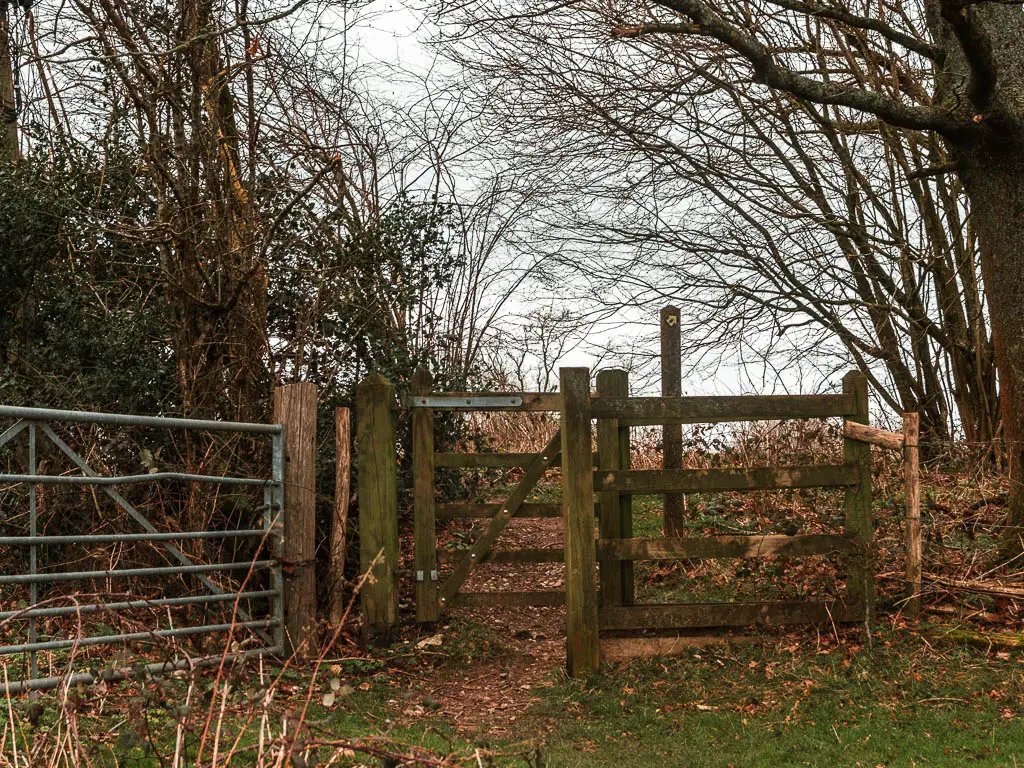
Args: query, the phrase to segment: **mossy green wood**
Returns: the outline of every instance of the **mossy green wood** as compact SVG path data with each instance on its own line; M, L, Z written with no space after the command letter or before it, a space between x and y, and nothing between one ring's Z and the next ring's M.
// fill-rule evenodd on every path
M572 676L596 672L599 666L599 643L597 617L596 551L593 510L594 496L589 370L585 368L560 368L560 386L562 394L562 489L566 575L567 669Z
M435 461L434 444L434 414L431 408L412 408L413 489L414 523L416 621L424 623L437 621L440 614L437 600L436 525ZM413 396L428 394L432 386L432 379L428 370L421 368L415 372L412 381Z
M641 560L679 559L694 560L740 558L756 558L774 556L800 556L850 554L861 554L863 546L859 536L851 534L799 534L794 536L780 535L724 535L704 537L678 537L608 540L602 538L598 546L598 557L613 557L621 559Z
M872 567L871 544L873 538L871 470L870 444L854 439L844 438L844 462L855 469L857 483L847 489L844 500L845 527L847 531L860 537L864 543L863 554L849 557L848 577L846 600L851 609L859 610L869 629L872 619L875 590ZM846 374L843 379L843 393L854 399L855 409L848 420L866 425L869 420L867 379L861 372L854 370Z
M480 559L482 563L500 564L517 563L564 563L564 550L560 548L533 548L511 549L492 549L484 553ZM437 560L443 564L451 564L458 563L464 555L464 551L437 549Z
M434 458L435 466L446 468L524 468L530 465L535 458L537 454L506 454L490 453L486 454L458 453L435 453ZM422 408L414 408L414 414L422 411L430 413L430 409Z
M441 519L493 518L504 506L496 503L453 502L437 504L437 517ZM518 518L545 518L562 517L562 510L561 503L522 503L514 516Z
M385 377L375 373L366 377L356 388L357 446L361 572L372 571L361 590L365 637L370 643L387 644L398 621L398 598L395 575L398 558L397 500L397 463L394 413L395 389Z
M599 598L601 606L620 605L631 602L633 573L631 562L619 560L607 550L599 551ZM614 490L600 492L598 500L598 526L600 540L615 540L631 536L631 519L626 520L631 511L631 496ZM623 432L616 419L599 419L596 424L598 465L602 470L619 471L628 467L629 456L628 429L624 431L627 439L624 456L620 439ZM622 370L604 370L597 373L596 388L598 396L628 396L628 373ZM623 459L627 462L624 468Z
M820 623L861 621L861 611L838 602L832 603L808 601L777 601L744 603L692 603L648 604L603 608L599 611L601 630L617 631L749 626L761 624L772 626L805 623Z
M553 590L535 591L514 592L508 591L486 592L464 592L458 593L452 598L451 605L457 607L557 607L565 604L565 592Z

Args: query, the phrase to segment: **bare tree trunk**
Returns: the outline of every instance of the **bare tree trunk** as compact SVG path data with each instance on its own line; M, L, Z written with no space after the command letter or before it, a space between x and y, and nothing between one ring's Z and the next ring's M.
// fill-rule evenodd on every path
M1005 442L1010 474L1011 489L1004 548L1008 554L1020 552L1024 545L1021 538L1024 533L1024 378L1024 144L996 140L985 146L978 146L957 152L961 163L961 175L971 196L974 223L981 242L981 258L993 328L996 361L998 366Z
M180 242L174 268L183 279L170 284L172 300L179 304L182 316L175 344L178 360L185 409L197 413L209 412L225 401L234 409L233 418L250 421L260 419L268 396L265 371L266 327L266 275L255 240L256 225L254 210L244 179L235 114L235 103L222 59L219 36L208 33L218 25L209 0L182 0L183 42L189 44L185 56L192 80L190 99L193 145L200 177L190 181L197 210L206 211L196 229L176 228L189 234ZM192 231L204 233L206 237L194 238Z
M0 159L16 163L21 157L18 139L17 110L12 53L10 43L9 3L5 0L0 0Z
M1024 18L1019 7L999 4L963 5L947 0L930 0L926 4L930 29L947 52L938 70L935 101L952 109L970 108L976 129L946 136L957 172L971 201L971 224L977 233L983 277L993 333L995 360L999 375L1002 420L1011 487L1006 526L1002 542L1003 553L1009 557L1024 551L1024 406Z

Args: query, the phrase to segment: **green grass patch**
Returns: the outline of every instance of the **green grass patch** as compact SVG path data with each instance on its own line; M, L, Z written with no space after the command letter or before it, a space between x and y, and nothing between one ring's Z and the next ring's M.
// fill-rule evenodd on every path
M698 650L680 658L638 661L584 682L562 681L537 711L559 723L544 749L548 766L814 766L1017 765L1024 757L1024 722L1020 719L1024 698L1024 663L1018 658L991 658L969 649L954 649L945 654L931 653L918 638L902 637L869 651L861 648L831 648L738 646L725 651Z
M914 632L879 630L873 650L857 645L854 632L843 643L810 634L765 637L763 642L691 651L681 657L652 659L603 668L601 674L585 680L569 680L556 671L552 687L539 689L540 700L528 713L519 712L515 739L494 740L483 726L475 733L461 733L415 680L426 679L430 670L469 675L478 663L508 651L494 632L466 620L446 627L443 650L429 657L410 642L370 658L333 660L319 675L309 695L309 670L288 671L277 684L274 704L265 711L259 703L260 682L240 675L224 699L223 687L213 689L211 677L198 678L191 690L191 713L183 709L190 685L184 680L118 683L105 692L88 688L73 694L72 711L79 732L87 735L89 760L96 766L165 766L174 753L176 724L184 716L190 723L183 742L188 764L193 764L206 712L225 710L220 729L221 754L242 734L232 765L255 765L261 713L269 713L269 733L278 734L289 717L291 729L309 696L302 732L306 743L375 738L397 750L417 748L439 755L474 756L479 746L484 764L533 767L734 766L925 766L972 765L1013 766L1024 763L1024 661L1019 654L985 652L948 643L930 645ZM68 710L61 710L53 694L14 703L20 753L40 756L38 735L53 732ZM379 764L363 755L341 756L320 747L319 757L335 756L335 765Z

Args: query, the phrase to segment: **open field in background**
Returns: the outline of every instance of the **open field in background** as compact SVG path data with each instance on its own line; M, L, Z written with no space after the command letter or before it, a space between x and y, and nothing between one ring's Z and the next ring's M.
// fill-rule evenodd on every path
M1024 765L1024 653L1020 651L1021 603L999 592L999 586L1021 584L1020 567L990 572L1001 517L999 480L972 456L948 456L923 471L926 572L945 581L928 586L926 621L910 627L898 613L902 590L902 481L896 460L876 451L874 508L880 614L869 645L861 629L821 626L786 632L761 630L713 647L685 649L680 656L604 666L601 677L571 681L564 676L564 638L559 609L461 612L434 629L411 625L411 583L403 584L404 635L387 651L360 650L355 625L347 624L319 663L295 661L284 669L254 662L151 680L100 684L0 702L0 768L49 765L169 767L227 765L275 766L362 765L570 766L963 765ZM708 600L775 596L788 590L833 590L840 572L816 560L778 558L755 561L637 562L637 595L645 600ZM696 533L820 531L836 525L842 508L839 494L809 490L786 493L691 495L687 502L687 523ZM725 435L688 432L688 467L838 462L839 430L810 431L797 424ZM515 470L467 472L451 486L479 500L500 497L518 475ZM634 497L634 535L661 535L661 496ZM500 451L528 452L543 442L545 424L533 424L532 437L493 434L487 444ZM438 539L443 547L462 548L475 536L473 520L449 522ZM635 466L660 466L657 434L637 435ZM533 500L558 500L557 472L552 472ZM410 541L403 539L403 558L411 554Z

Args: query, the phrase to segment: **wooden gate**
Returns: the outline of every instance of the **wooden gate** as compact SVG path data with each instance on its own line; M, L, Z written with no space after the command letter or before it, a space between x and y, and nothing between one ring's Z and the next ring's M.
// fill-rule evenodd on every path
M563 501L567 532L565 544L568 667L571 674L596 671L600 658L599 631L684 629L821 622L870 622L874 593L870 556L872 534L870 450L868 444L846 437L842 465L643 471L629 470L628 430L630 426L840 417L853 422L868 423L867 382L858 371L844 377L842 395L628 398L624 372L599 373L597 397L591 397L587 368L562 368L560 373L563 402ZM771 490L813 487L844 487L844 532L837 534L632 538L627 499L633 494ZM745 558L779 555L801 556L844 554L849 565L844 599L833 602L791 601L736 603L635 604L628 565L635 560ZM598 469L594 470L590 454L591 419L597 419ZM599 496L599 537L595 542L592 511L595 493ZM599 578L595 578L595 565L600 562Z
M437 453L434 444L434 415L436 411L560 411L562 398L557 394L520 392L500 393L433 392L428 371L418 370L413 378L413 394L406 404L412 411L413 471L416 617L419 622L436 622L444 609L460 605L547 606L564 604L565 593L560 591L515 592L463 592L462 588L475 567L488 562L562 562L562 549L493 549L495 542L513 517L561 517L561 504L527 504L527 499L547 470L558 465L561 453L561 433L557 431L539 453L519 454L476 453ZM521 479L500 503L436 503L435 475L438 468L516 468L524 469ZM438 551L436 539L436 520L479 518L487 521L482 533L468 549L455 552ZM455 567L442 582L439 565L443 558Z

